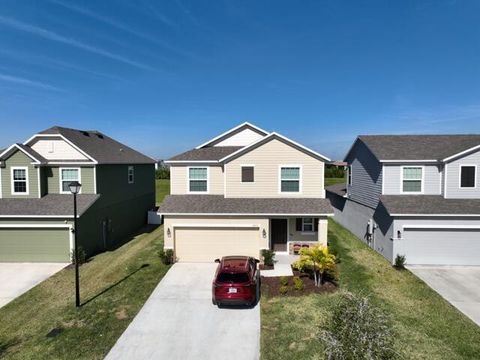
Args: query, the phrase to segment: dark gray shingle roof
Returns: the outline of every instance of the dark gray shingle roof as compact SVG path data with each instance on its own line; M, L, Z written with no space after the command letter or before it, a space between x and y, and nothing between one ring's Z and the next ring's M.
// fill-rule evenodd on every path
M193 149L175 156L169 159L169 161L217 161L225 157L242 148L238 146L211 146L197 149Z
M154 164L155 160L97 131L86 131L61 127L56 126L40 132L39 134L60 134L77 146L83 151L98 161L99 164L132 164L136 163L141 164Z
M473 147L480 145L480 135L471 134L469 135L360 135L358 138L363 141L379 160L441 160Z
M61 216L65 215L73 217L73 196L68 194L48 194L41 198L21 199L0 199L0 216L5 215L14 216L12 215L29 216ZM79 194L77 197L77 210L79 215L81 215L101 196L97 194Z
M30 147L22 144L17 143L16 145L18 146L27 153L42 163L46 163L47 161L46 159Z
M455 215L478 214L480 217L480 199L446 199L440 195L383 195L380 199L382 203L390 214L434 214L438 215L445 214Z
M342 184L336 184L329 186L325 187L325 190L338 195L340 196L344 196L346 193L346 184L344 183L340 183Z
M226 198L222 195L168 195L164 200L160 206L158 212L162 214L230 214L234 215L238 214L256 214L260 215L264 214L319 215L334 214L328 199L308 198Z

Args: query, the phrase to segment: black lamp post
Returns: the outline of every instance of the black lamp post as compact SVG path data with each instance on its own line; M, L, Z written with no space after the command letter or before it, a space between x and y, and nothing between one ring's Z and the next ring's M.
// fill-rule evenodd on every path
M77 228L77 195L80 191L81 185L78 181L74 181L69 184L69 191L73 194L74 198L74 249L75 271L75 278L76 302L76 307L80 307L80 298L79 277L79 269L78 256L77 233L78 229Z

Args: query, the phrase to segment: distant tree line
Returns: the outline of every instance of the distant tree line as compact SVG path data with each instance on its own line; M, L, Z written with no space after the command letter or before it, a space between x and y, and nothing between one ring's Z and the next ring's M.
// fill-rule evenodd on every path
M342 167L335 166L333 165L326 165L325 172L325 177L328 178L344 178L345 176L346 170Z

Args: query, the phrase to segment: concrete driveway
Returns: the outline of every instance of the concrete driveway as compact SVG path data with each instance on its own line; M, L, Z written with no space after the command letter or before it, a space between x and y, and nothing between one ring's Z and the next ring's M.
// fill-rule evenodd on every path
M69 264L64 263L0 263L0 308L27 291L54 274Z
M159 284L138 314L105 358L109 360L118 359L218 359L223 357L231 359L258 359L260 346L260 314L259 305L251 309L220 309L211 303L211 284L217 264L176 263L169 271Z
M408 269L459 310L471 319L480 326L480 266L409 266Z

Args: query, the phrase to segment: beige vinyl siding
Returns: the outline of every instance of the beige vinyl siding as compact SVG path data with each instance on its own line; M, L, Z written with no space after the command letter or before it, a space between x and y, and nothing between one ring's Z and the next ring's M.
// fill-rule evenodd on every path
M31 148L48 160L88 160L88 158L81 153L72 146L60 138L45 138L36 140L32 145L31 143Z
M225 164L226 178L226 197L315 197L324 198L324 163L321 161L277 139L274 139ZM301 168L301 193L280 193L279 171L280 165L299 165ZM241 166L246 164L251 164L255 165L254 176L254 183L241 183Z
M213 194L220 195L224 193L224 181L223 166L211 166L191 164L192 165L172 165L170 168L171 195L185 194L189 194L188 179L188 167L208 167L208 194Z
M38 168L35 168L32 164L33 160L22 152L18 150L11 155L5 162L5 167L0 169L1 176L2 196L4 198L39 198L38 179ZM16 195L12 194L11 169L13 167L26 167L28 170L28 195Z
M82 194L91 194L95 193L95 188L94 181L95 183L94 171L94 167L80 167L81 178L81 182L82 186L81 191ZM60 193L60 176L59 169L62 167L49 167L45 169L46 182L48 189L47 193L56 194ZM79 167L73 166L65 166L62 168L77 168Z

